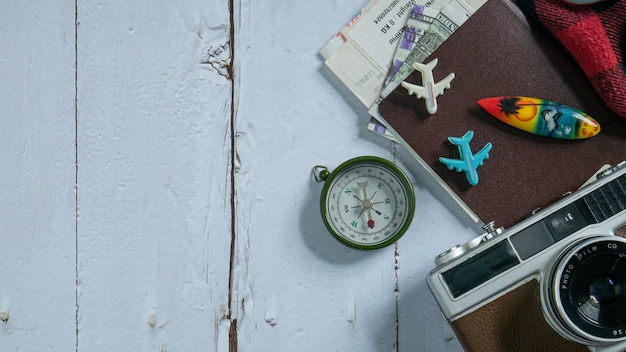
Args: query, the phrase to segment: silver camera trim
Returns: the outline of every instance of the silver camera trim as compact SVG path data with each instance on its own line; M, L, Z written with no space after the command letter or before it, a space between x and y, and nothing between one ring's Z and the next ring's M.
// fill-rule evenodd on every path
M565 267L569 261L569 259L583 248L595 243L607 241L616 241L626 244L626 239L615 236L596 236L583 239L575 243L570 243L570 245L549 268L546 272L541 290L540 289L544 315L549 325L563 337L581 344L604 345L617 343L626 340L626 330L620 332L620 336L615 338L607 339L592 335L582 329L572 321L566 313L561 300L557 297L559 292L560 280L555 280L555 274L564 272ZM554 307L563 314L557 315L554 309L550 309L554 302Z
M568 248L589 238L615 236L615 230L626 223L626 209L599 223L588 225L524 260L511 241L512 236L554 214L561 209L575 202L612 181L626 174L626 161L599 174L595 181L587 184L577 191L566 196L560 200L504 231L499 232L493 236L482 235L464 245L453 247L452 252L462 249L457 255L450 255L450 250L436 257L437 267L428 274L427 283L446 319L452 322L499 298L533 279L538 281L543 304L546 277L559 258ZM445 281L442 274L505 241L511 247L520 263L487 280L455 298ZM571 332L565 331L545 313L553 310L544 308L544 315L550 326L566 338L590 347L597 351L620 351L626 348L626 338L605 340L593 337L589 340L574 337ZM610 347L605 345L611 343Z

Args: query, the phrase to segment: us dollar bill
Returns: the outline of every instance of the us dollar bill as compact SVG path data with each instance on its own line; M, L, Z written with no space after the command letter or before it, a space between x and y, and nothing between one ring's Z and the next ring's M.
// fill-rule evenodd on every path
M426 7L420 4L414 4L412 8L403 32L403 36L399 45L395 52L391 67L387 77L384 83L385 86L391 81L407 59L407 58L424 34L428 28L435 20L435 18L439 11L438 9L430 7Z
M462 0L455 0L444 6L436 15L434 20L428 27L399 67L397 71L381 91L381 97L385 97L392 91L414 71L413 63L417 62L421 63L429 56L448 38L473 14L474 10Z

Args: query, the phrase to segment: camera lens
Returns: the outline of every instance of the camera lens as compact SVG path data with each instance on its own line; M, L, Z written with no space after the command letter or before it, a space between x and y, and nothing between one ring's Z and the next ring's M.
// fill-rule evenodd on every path
M616 280L611 277L605 276L597 277L592 279L589 285L589 294L590 302L595 306L600 306L605 305L605 306L614 302L620 297L621 293L621 284L618 284Z
M602 237L590 239L576 245L565 253L561 258L553 277L552 306L559 319L568 330L585 339L598 341L622 339L626 337L626 243L622 239Z
M592 324L608 327L617 326L621 323L626 321L626 302L623 290L626 283L626 258L617 255L605 254L590 258L573 274L570 292L566 299L571 306L576 307L576 313Z

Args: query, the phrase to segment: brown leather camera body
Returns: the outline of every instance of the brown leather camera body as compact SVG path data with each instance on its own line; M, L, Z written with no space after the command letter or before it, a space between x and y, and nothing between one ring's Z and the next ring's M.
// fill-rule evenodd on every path
M543 315L540 297L539 284L536 280L532 280L473 312L451 323L456 335L465 350L469 352L524 352L539 351L562 352L589 352L588 348L565 339L552 329L546 321Z
M539 351L562 352L589 352L587 347L565 339L552 329L543 316L539 282L533 279L471 313L451 322L451 326L464 349L469 352L524 352ZM615 234L626 239L626 225L616 229Z

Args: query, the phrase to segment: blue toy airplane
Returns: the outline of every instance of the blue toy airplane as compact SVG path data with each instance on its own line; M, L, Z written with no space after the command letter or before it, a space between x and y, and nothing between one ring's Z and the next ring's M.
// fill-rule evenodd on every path
M492 147L492 143L487 143L480 151L473 155L469 144L473 137L473 131L468 131L465 135L459 138L457 137L449 137L448 140L453 144L458 146L460 157L459 159L452 159L440 157L439 161L447 165L448 169L452 170L453 168L459 172L464 171L467 179L471 186L476 186L479 180L477 170L477 168L483 164L484 160L488 158L488 154Z

